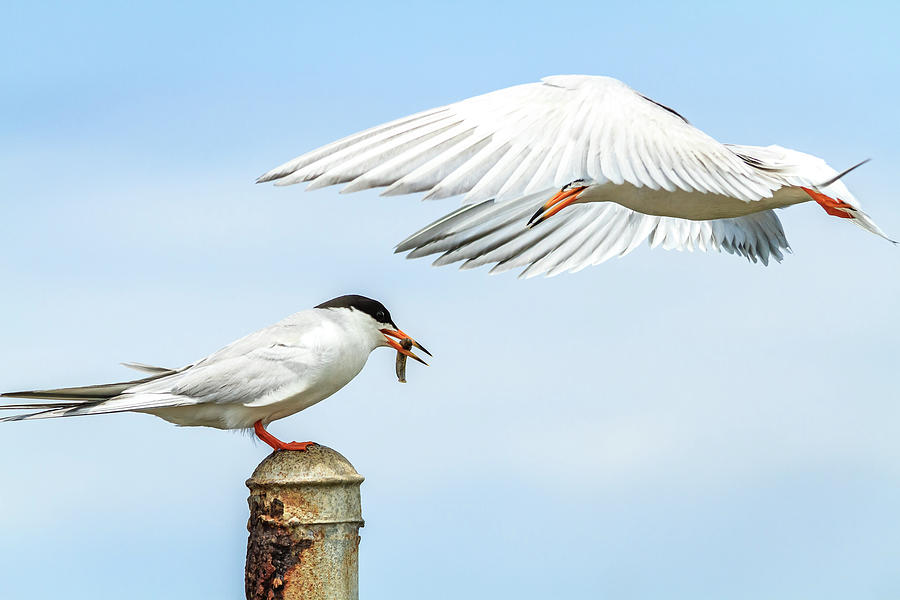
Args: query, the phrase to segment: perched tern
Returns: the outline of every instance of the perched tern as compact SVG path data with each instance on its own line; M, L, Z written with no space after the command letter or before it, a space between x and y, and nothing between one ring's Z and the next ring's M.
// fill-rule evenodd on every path
M461 269L493 264L492 273L522 267L522 277L578 270L626 254L646 240L654 248L727 251L767 265L770 257L780 262L790 248L775 209L810 201L820 204L829 215L844 218L879 236L886 237L839 179L853 168L839 173L815 156L774 145L765 147L722 144L696 128L674 110L647 98L616 79L598 76L562 75L500 90L405 117L350 136L300 156L262 175L257 181L285 185L308 182L307 190L347 183L342 193L386 186L382 196L426 192L425 200L464 195L464 206L410 236L395 248L413 258L439 253L435 266L462 261Z
M204 426L222 429L253 429L259 438L276 450L305 450L312 442L283 442L265 430L267 424L300 411L332 395L352 380L363 368L370 353L378 347L387 346L424 364L422 359L403 346L414 346L431 356L426 349L396 326L388 310L380 302L358 295L339 297L293 315L275 324L243 337L204 359L180 369L167 369L131 363L125 365L150 373L149 377L133 381L72 388L6 393L2 397L42 400L24 404L0 405L2 409L37 411L0 420L13 421L122 412L150 413L180 426Z

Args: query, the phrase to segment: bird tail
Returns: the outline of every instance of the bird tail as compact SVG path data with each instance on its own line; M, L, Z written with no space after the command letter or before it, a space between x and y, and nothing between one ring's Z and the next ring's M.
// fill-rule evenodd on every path
M852 194L842 180L846 175L868 162L868 158L838 173L822 159L802 152L774 145L766 147L734 145L727 146L746 162L763 170L776 172L790 184L801 189L830 215L850 220L858 226L895 244L899 243L890 238L861 207L859 202Z
M162 378L176 373L179 371L134 363L124 363L124 365L134 369L154 373L151 376L131 381L56 389L23 391L0 394L0 398L14 398L41 401L10 404L0 404L0 410L23 410L32 412L0 418L0 422L71 416L85 413L84 409L103 403L121 394L130 387Z

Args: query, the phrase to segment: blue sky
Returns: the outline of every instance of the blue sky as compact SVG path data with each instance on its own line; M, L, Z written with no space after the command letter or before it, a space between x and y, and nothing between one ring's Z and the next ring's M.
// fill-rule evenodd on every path
M392 244L456 204L416 200L252 185L255 176L300 153L364 127L482 92L559 73L611 74L679 112L722 142L784 145L820 155L837 168L874 158L845 181L886 232L900 236L896 188L900 54L896 7L888 3L554 3L356 4L132 3L116 5L8 3L0 30L0 231L3 317L0 321L0 386L3 390L83 384L128 378L119 361L183 365L260 326L342 293L359 292L384 300L398 323L436 353L430 369L410 365L408 385L396 384L391 352L375 351L365 371L337 396L271 427L283 439L317 440L343 452L364 475L360 592L363 598L896 598L900 591L900 450L897 358L900 351L900 249L807 204L780 213L795 254L768 269L728 256L641 250L575 275L524 281L392 256ZM267 449L236 433L178 428L143 414L2 425L0 433L0 597L106 598L243 597L247 477Z

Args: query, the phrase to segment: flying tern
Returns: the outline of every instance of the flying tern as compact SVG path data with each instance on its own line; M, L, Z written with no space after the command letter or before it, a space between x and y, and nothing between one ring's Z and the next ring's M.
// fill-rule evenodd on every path
M396 326L387 308L379 302L359 295L348 295L336 298L288 317L277 323L242 338L201 360L180 369L169 369L130 363L125 365L150 373L146 378L127 382L68 388L7 393L1 397L40 400L23 404L0 405L0 409L29 410L33 412L0 419L4 421L14 421L123 412L149 413L180 426L203 426L221 429L253 429L259 438L276 450L305 450L312 442L283 442L265 430L267 424L298 412L332 395L352 380L362 369L373 349L387 346L426 365L422 359L404 346L415 346L430 356L426 349Z
M853 168L839 173L815 156L774 145L768 147L722 144L690 124L682 115L608 76L561 75L492 92L415 114L352 135L302 155L262 175L257 181L286 185L308 182L307 190L347 183L342 193L384 187L383 196L425 192L425 200L463 195L464 206L401 241L395 250L413 258L437 254L436 266L462 261L461 269L494 264L491 273L524 267L521 276L551 275L578 270L630 252L646 240L651 247L684 250L720 250L767 264L771 257L780 262L790 248L775 209L814 200L830 215L845 219L886 238L840 179Z

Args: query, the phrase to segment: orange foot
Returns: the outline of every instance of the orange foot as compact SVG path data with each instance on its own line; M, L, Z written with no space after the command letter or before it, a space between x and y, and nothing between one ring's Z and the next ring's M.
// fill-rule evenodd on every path
M853 214L845 209L854 210L852 206L841 200L833 198L805 187L800 187L805 192L814 200L830 215L843 218L854 218Z
M287 443L280 440L273 435L266 431L260 420L254 423L254 431L258 438L270 446L276 451L285 450L305 451L311 446L316 444L310 441L304 442L293 442Z
M276 448L276 450L290 450L305 451L311 446L315 445L315 442L310 441L304 442L295 442L286 443L282 442L280 447Z

